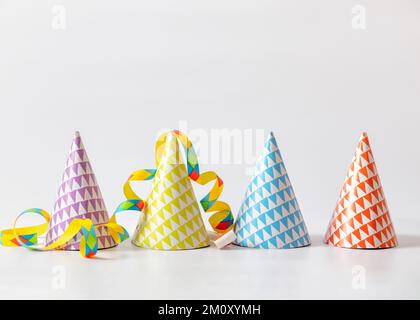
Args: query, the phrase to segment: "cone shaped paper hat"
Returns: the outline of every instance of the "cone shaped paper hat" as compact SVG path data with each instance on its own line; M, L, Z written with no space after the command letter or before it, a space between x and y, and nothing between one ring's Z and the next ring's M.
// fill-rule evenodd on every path
M63 234L73 219L78 218L85 219L83 218L91 219L94 225L108 223L109 220L107 211L94 173L79 133L75 132L70 152L62 178L54 208L49 225L48 231L46 235L46 245L48 246ZM113 239L108 232L107 227L101 226L96 229L98 241L98 248L101 249L112 247L116 245ZM81 238L81 232L62 248L66 250L79 250L79 245Z
M310 245L310 238L284 164L273 133L271 133L265 145L262 156L257 163L255 174L248 187L244 201L240 210L235 228L236 238L235 243L241 246L270 249L280 249L295 248Z
M146 205L144 212L137 228L133 239L133 243L138 246L152 249L165 250L171 250L194 249L209 246L209 241L199 207L183 160L181 156L177 139L173 135L169 135L167 139L164 152L152 182L152 190L146 201Z
M391 248L397 246L397 241L393 226L388 209L367 134L363 133L358 144L352 163L348 171L339 199L328 228L324 241L338 247L360 249L368 249Z

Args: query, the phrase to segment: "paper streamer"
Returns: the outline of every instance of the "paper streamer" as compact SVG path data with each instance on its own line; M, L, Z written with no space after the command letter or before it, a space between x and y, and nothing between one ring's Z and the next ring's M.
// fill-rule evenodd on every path
M98 247L98 243L94 225L90 219L73 219L68 227L62 235L52 243L47 246L41 246L35 247L38 243L38 238L47 231L50 220L50 214L44 210L36 208L32 208L24 211L16 218L12 229L2 231L0 234L0 244L4 246L22 246L30 250L37 251L49 251L58 249L67 243L80 232L82 233L80 245L80 254L86 258L91 258L97 253ZM43 217L47 221L44 223L39 225L19 228L16 227L18 220L25 215L29 214L34 213Z
M81 238L79 248L81 256L87 258L91 258L97 254L98 247L97 229L106 227L113 239L118 244L129 238L128 232L121 226L116 223L114 215L106 225L94 225L91 219L73 219L60 237L50 244L46 246L36 246L39 242L39 238L47 232L51 218L50 214L45 210L37 208L31 208L21 213L16 219L12 229L4 230L0 232L0 245L12 247L16 247L21 246L33 251L48 251L60 249L71 241L76 235L81 234ZM24 216L31 213L35 213L43 217L46 222L42 224L34 226L16 228L17 222Z
M216 173L211 172L200 173L199 166L196 153L191 142L185 134L177 130L162 134L158 139L156 145L156 167L160 166L168 137L171 136L177 139L183 147L186 157L188 175L190 179L203 186L213 182L212 189L200 202L204 211L211 214L209 221L213 229L220 237L232 229L234 219L228 204L218 200L223 190L224 183ZM157 169L142 169L131 174L124 186L124 193L127 200L120 204L116 210L114 216L110 219L116 224L116 215L121 212L129 210L134 211L143 212L147 205L146 201L140 198L133 190L131 186L131 182L136 181L144 181L154 179L157 173Z
M78 218L72 219L61 235L50 241L47 246L37 246L40 236L47 232L51 221L51 216L47 211L40 209L28 209L18 216L12 229L1 231L0 236L0 244L4 246L21 246L34 251L47 251L61 249L74 239L76 235L80 236L79 250L82 256L88 258L95 256L98 250L98 233L105 228L112 238L115 244L119 244L129 238L129 234L122 226L117 223L117 215L124 211L144 212L147 203L137 195L131 187L130 183L134 181L141 181L152 180L156 175L158 169L143 169L133 173L126 182L124 186L124 193L127 199L118 206L114 214L107 223L100 223L95 225L91 219L82 219ZM204 211L211 214L209 221L213 229L219 236L214 242L219 244L218 239L232 230L234 219L228 204L218 200L223 190L224 184L218 175L212 171L200 173L197 156L192 144L188 137L179 131L175 130L161 135L156 144L156 165L159 167L167 140L170 135L180 141L184 149L187 161L188 177L202 186L213 183L212 189L200 202ZM16 223L23 215L35 213L43 217L47 222L36 226L17 228ZM227 242L217 247L221 247L228 244ZM80 138L76 132L76 139Z
M35 251L47 251L56 249L65 250L80 250L82 257L93 257L98 250L112 247L129 237L125 229L116 224L114 220L110 220L103 200L102 195L79 132L75 132L64 171L62 177L52 215L41 209L29 209L20 214L17 219L28 214L38 214L45 219L46 223L36 226L21 228L16 228L16 220L13 229L0 232L0 244L7 246L22 246ZM37 246L39 237L45 233L45 246ZM103 223L107 223L106 228Z

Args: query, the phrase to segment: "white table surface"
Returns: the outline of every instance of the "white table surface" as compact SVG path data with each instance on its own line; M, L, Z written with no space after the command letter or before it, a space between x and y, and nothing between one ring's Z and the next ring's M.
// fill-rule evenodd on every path
M213 247L197 250L177 252L165 252L140 249L127 242L118 247L100 252L96 259L82 259L77 252L30 252L22 248L0 248L0 298L84 299L328 299L420 299L420 235L399 234L399 247L395 249L371 251L340 249L327 246L322 243L322 236L312 235L313 245L305 248L289 250L258 250L230 246L222 251ZM360 283L360 267L356 267L360 265L364 269L365 289L354 288L353 283ZM409 229L417 229L417 225L411 224Z

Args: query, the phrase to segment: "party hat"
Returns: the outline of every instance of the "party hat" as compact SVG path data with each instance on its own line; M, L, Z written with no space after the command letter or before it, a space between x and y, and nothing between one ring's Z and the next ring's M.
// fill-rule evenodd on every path
M167 138L165 149L152 183L152 190L146 201L147 205L141 218L133 239L133 243L138 246L153 249L168 250L191 249L205 247L209 245L209 241L199 207L188 175L187 170L180 153L178 142L175 136L171 135Z
M223 244L218 240L231 231L233 227L234 219L228 204L218 200L224 188L223 180L213 171L200 173L197 155L191 142L187 136L178 130L173 130L159 136L156 145L156 169L141 169L132 173L124 185L124 193L127 200L119 205L111 219L112 223L116 223L116 215L127 210L142 212L141 218L137 227L132 241L135 245L146 248L161 250L177 250L201 248L208 246L210 242L190 180L194 181L203 186L213 182L214 184L209 193L200 201L201 207L205 213L212 213L208 221L216 235L214 242L219 249L227 244L225 238ZM130 182L152 180L152 191L145 201L134 192ZM122 230L116 229L119 234L123 234ZM183 153L179 152L182 145Z
M257 163L255 173L248 187L244 201L239 212L237 222L234 229L236 236L235 244L246 247L251 247L269 249L275 248L280 249L296 248L310 245L310 238L291 184L274 135L270 133L264 148L262 156Z
M58 195L54 206L54 210L49 223L49 227L46 236L46 245L48 246L62 236L73 219L90 219L96 225L102 225L108 223L109 220L107 210L99 187L97 183L96 178L89 160L79 132L75 132L69 155L66 163L66 167L62 176L62 180L58 191ZM98 241L98 249L103 249L115 246L115 242L109 233L108 228L104 226L99 226L95 229ZM83 234L79 233L64 245L61 249L68 250L79 250L80 241Z
M98 250L114 246L128 238L128 233L121 225L117 224L115 216L109 219L101 193L81 139L80 134L76 132L73 140L60 187L52 216L45 210L38 208L33 208L25 210L16 218L12 229L0 230L0 244L4 246L22 246L32 251L69 250L78 250L83 257L89 258L95 256ZM29 214L37 214L46 221L39 225L24 227L17 227L17 223L20 218ZM39 236L46 233L46 245L39 245Z
M382 187L368 138L367 133L363 133L360 139L351 165L348 171L344 184L341 190L340 196L328 228L324 241L338 247L360 249L370 249L391 248L397 246L397 240L384 195Z

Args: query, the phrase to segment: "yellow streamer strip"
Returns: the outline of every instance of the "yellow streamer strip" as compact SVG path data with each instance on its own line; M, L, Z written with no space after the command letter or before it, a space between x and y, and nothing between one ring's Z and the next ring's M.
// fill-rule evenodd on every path
M94 256L98 249L97 240L94 223L89 219L73 219L63 234L53 243L47 246L34 247L38 242L38 238L47 231L50 219L50 214L44 210L35 208L23 212L16 218L12 229L5 230L0 233L0 238L2 246L22 246L33 251L49 251L59 249L65 245L81 231L82 235L80 243L80 254L84 257L89 258ZM36 213L44 218L46 222L42 224L34 226L17 228L16 226L21 217L30 213Z
M156 159L156 167L159 167L164 151L168 135L174 135L183 145L186 156L189 178L203 186L215 182L210 192L200 202L205 212L212 213L209 221L214 231L219 235L216 239L217 240L228 232L232 230L234 219L230 207L227 203L218 200L223 190L224 185L223 182L217 174L211 171L200 174L197 156L191 142L186 135L179 131L175 130L161 135L158 139L155 147ZM156 169L144 169L133 172L124 185L124 193L127 200L118 207L112 219L116 223L115 216L116 213L127 210L143 211L147 203L137 195L133 190L131 186L131 182L149 180L153 179L156 173Z

